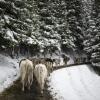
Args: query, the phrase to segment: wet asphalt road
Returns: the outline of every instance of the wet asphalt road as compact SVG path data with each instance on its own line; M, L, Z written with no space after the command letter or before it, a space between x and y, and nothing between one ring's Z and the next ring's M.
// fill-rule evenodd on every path
M35 80L32 86L31 85L31 90L30 91L26 89L23 93L21 90L21 84L19 80L18 80L15 82L14 83L10 88L5 90L1 95L0 93L0 100L53 100L49 93L49 91L47 91L47 85L45 85L45 86L43 97L41 94L39 90L39 88L36 81Z

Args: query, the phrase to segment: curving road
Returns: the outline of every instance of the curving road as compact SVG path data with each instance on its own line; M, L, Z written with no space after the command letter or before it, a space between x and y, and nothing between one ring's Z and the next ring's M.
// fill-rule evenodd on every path
M0 100L96 100L100 100L100 76L98 75L92 70L90 68L88 65L75 65L77 66L69 67L65 68L54 71L53 71L48 79L48 91L46 85L45 88L43 98L39 92L39 87L38 89L37 84L34 80L34 84L32 86L31 91L28 91L28 90L24 92L21 91L21 83L20 85L19 81L16 81L13 86L8 89L0 95ZM50 95L51 93L52 97ZM52 98L53 96L53 99Z
M57 70L52 73L50 79L49 77L50 84L49 82L50 87L49 90L51 90L51 94L52 94L54 99L55 97L58 100L100 100L100 76L98 75L92 70L90 68L88 65L77 65L79 66L75 66L61 69Z

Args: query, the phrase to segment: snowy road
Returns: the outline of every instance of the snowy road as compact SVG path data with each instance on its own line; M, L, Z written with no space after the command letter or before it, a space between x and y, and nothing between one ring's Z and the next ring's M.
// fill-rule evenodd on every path
M53 72L50 77L49 79L50 83L49 84L50 88L48 89L51 91L51 95L52 94L54 99L61 100L100 100L100 76L99 76L92 71L88 68L88 65L82 65L78 66L75 66L71 67L58 70Z
M19 77L19 65L18 61L20 60L16 59L13 59L8 56L7 56L0 54L0 100L52 100L51 95L50 97L49 93L46 88L48 87L45 87L44 94L41 98L41 93L40 95L38 87L39 88L38 86L37 88L37 83L35 83L35 79L33 85L31 86L31 90L29 91L27 90L24 92L21 91L21 88L22 84L21 86L20 81L16 81Z
M49 83L48 81L49 88L47 89L49 90L51 95L53 96L54 100L100 100L100 76L99 76L89 69L88 65L81 65L77 66L69 67L57 70L52 73L48 79ZM18 60L16 59L12 59L9 57L5 57L7 56L0 55L0 92L2 92L6 88L12 85L14 80L15 81L18 77ZM3 99L0 98L0 100L5 100L7 100L3 98ZM17 100L16 97L15 99ZM6 99L8 100L8 98ZM17 99L19 100L19 98ZM29 94L30 96L30 93ZM30 97L31 99L31 96ZM33 96L32 97L33 99Z

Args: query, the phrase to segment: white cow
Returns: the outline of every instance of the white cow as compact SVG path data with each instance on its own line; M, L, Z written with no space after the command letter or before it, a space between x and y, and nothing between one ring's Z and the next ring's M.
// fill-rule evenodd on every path
M45 83L47 78L48 72L46 66L43 64L37 64L34 69L34 74L38 83L40 87L41 94L43 94L43 91Z
M40 61L40 63L45 65L48 71L48 75L50 75L50 74L53 70L53 60L49 58L41 58Z
M24 91L24 87L26 86L30 91L30 86L32 85L33 79L33 65L32 61L31 61L27 59L22 59L24 60L21 60L19 65L20 67L20 75L22 86L22 91Z

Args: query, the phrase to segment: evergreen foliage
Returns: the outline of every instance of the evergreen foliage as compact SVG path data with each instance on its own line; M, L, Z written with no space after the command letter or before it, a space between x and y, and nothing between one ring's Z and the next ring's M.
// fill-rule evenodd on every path
M65 52L68 50L80 51L84 51L87 53L88 57L93 65L98 66L100 66L99 64L100 60L100 42L99 44L100 38L100 1L98 0L0 0L0 50L3 50L11 55L17 54L18 55L20 53L24 55L35 55L39 53L47 54L48 53L52 54L52 52L59 51L63 50ZM13 51L10 53L8 52Z

